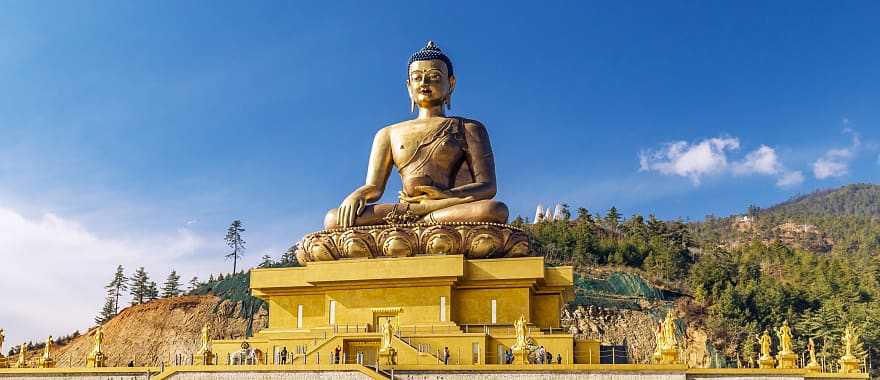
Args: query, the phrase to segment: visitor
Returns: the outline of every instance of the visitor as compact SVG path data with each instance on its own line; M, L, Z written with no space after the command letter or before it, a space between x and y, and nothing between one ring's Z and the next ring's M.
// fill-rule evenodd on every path
M127 366L130 367L134 367L134 363L133 361L129 361Z
M450 354L448 348L449 347L444 347L443 358L444 365L448 365Z
M544 364L546 352L544 346L540 346L537 351L536 354L536 358L537 364Z
M340 356L341 350L339 346L337 346L334 351L334 363L336 364L340 364Z
M552 353L548 352L546 352L546 363L548 364L552 364L553 362L553 357Z
M561 364L562 362L562 358L561 354L557 354L557 364Z
M288 351L287 351L286 347L287 346L283 347L280 354L280 358L281 364L286 364L287 360Z

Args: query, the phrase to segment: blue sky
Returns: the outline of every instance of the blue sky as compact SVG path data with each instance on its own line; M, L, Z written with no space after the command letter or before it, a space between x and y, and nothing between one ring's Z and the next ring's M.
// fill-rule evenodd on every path
M245 262L252 266L264 252L277 255L305 233L320 228L323 214L363 181L372 134L383 126L411 117L404 87L406 58L431 38L452 58L458 78L452 113L478 119L489 128L495 153L501 199L509 204L513 213L531 217L537 204L561 202L604 211L614 204L624 212L693 219L741 212L751 203L766 206L815 189L880 180L880 44L876 44L878 2L566 2L547 4L504 2L119 2L21 2L0 4L0 223L8 232L0 259L20 262L20 269L0 269L0 287L14 289L79 268L75 322L52 322L55 335L83 328L100 306L102 288L118 261L129 267L144 265L160 282L172 267L189 276L229 269L222 259L224 228L234 219L244 220L249 248ZM0 309L0 327L16 338L36 336L43 330L22 310ZM385 199L391 200L400 182L395 180Z

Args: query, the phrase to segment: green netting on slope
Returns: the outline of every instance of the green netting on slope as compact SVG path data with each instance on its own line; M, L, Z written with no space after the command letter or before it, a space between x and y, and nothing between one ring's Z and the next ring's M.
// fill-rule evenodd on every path
M236 303L241 303L241 308L240 317L249 318L261 308L265 302L250 295L249 290L250 272L241 272L226 277L222 280L200 284L191 294L202 295L212 294L220 298L221 302L227 300ZM216 312L220 304L219 302L214 311Z
M586 294L595 293L606 295L614 295L628 297L635 297L653 300L664 300L662 292L637 275L624 272L615 272L605 279L596 278L582 277L577 278L575 282L575 286L578 291Z

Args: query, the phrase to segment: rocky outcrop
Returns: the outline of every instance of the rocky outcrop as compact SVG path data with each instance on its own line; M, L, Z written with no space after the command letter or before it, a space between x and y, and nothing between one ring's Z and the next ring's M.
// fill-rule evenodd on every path
M641 310L613 309L591 306L579 306L575 309L564 309L562 325L578 339L597 339L604 345L623 345L627 347L630 362L635 363L647 364L652 362L652 355L656 348L655 334L659 321L668 312L675 312L680 316L673 304L666 302L654 302ZM686 320L680 319L677 323L680 346L683 351L682 356L688 365L694 367L702 367L707 363L709 356L706 332L689 326Z

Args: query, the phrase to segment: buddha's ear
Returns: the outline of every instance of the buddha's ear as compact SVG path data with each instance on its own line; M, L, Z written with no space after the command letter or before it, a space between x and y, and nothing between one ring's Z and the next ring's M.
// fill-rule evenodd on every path
M456 84L456 78L454 75L449 77L449 81L450 85L449 94L452 94L453 90L454 91Z
M411 101L415 102L414 98L413 89L410 81L408 80L404 82L407 90L407 93Z

